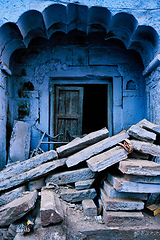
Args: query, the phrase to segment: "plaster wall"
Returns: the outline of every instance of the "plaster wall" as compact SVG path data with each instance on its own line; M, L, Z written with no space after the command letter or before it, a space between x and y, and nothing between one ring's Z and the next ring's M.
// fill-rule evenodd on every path
M155 122L156 124L160 124L160 97L159 99L160 93L160 67L157 67L146 79L146 84L147 102L147 107L148 105L147 111L147 115L148 119L152 122Z
M1 71L0 73L0 102L1 100L0 109L0 133L1 131L0 138L0 153L1 151L0 158L0 169L4 168L4 167L6 163L6 156L7 158L6 151L6 133L7 115L7 103L8 99L7 94L8 96L7 85L6 77Z

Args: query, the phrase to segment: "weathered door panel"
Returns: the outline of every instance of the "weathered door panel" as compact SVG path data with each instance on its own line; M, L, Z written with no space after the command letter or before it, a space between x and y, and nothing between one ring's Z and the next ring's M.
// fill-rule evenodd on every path
M56 86L56 98L55 119L55 135L59 134L60 133L64 133L59 138L60 141L71 141L72 136L77 135L81 135L82 133L82 122L83 102L83 87L63 86Z

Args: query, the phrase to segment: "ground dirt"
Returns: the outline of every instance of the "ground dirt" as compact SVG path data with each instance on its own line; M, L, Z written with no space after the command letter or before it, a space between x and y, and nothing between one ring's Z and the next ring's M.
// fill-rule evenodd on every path
M160 240L160 214L155 216L151 216L144 212L145 221L142 225L130 227L125 226L117 227L109 227L105 225L102 221L97 222L95 218L85 217L83 213L81 204L71 204L64 202L65 216L64 221L60 224L50 226L43 228L41 225L40 212L37 208L37 215L33 232L23 235L21 233L17 233L14 240L70 240L97 240L95 239L104 240L131 240L135 239L140 240L144 240L148 239L153 240Z

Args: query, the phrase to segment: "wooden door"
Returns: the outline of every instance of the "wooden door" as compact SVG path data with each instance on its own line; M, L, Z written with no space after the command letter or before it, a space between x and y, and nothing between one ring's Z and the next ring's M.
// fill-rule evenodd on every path
M83 103L83 87L63 86L56 86L56 93L55 97L56 96L55 121L55 135L60 134L58 133L63 133L63 135L59 137L58 141L71 141L73 136L82 134L82 123Z

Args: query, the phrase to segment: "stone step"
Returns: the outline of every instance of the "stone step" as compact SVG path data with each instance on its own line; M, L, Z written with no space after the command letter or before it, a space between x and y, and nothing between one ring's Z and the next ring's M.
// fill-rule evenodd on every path
M160 193L160 184L145 183L141 183L126 181L124 177L116 177L110 174L109 173L107 179L112 186L119 192L137 193Z
M147 142L151 142L153 143L156 139L156 134L152 132L150 132L136 125L132 125L128 130L127 133L132 137L139 140Z
M41 223L43 227L45 227L52 224L56 224L62 222L64 219L64 214L63 210L62 205L59 198L56 195L55 197L55 193L51 190L46 189L42 189L41 194L41 204L40 211Z
M126 159L128 157L128 153L123 147L117 146L109 150L97 155L93 157L88 160L87 159L87 164L90 169L95 172L99 172L106 169L107 168L122 160Z
M125 199L119 198L109 198L104 190L101 187L100 191L101 195L101 199L105 210L108 211L135 211L144 209L144 202L143 202L140 200Z
M85 199L94 199L97 195L96 190L92 188L90 189L84 190L68 189L66 188L62 189L61 187L61 190L60 197L64 200L68 202L74 203L78 202L82 202Z
M0 208L0 227L3 227L8 226L12 223L21 218L28 212L34 208L37 197L37 192L36 190L32 192L28 192L26 193L21 197L20 197L5 205Z
M121 161L119 164L119 170L124 173L127 174L137 175L154 176L160 175L160 164L150 161L146 160L136 159L128 159L125 161Z
M70 155L81 150L82 149L88 147L88 146L100 141L103 139L108 137L109 133L108 129L107 128L103 128L103 129L90 133L85 136L81 138L77 138L72 141L71 142L56 149L57 152L59 157L65 157Z
M147 154L151 154L149 155L160 157L160 146L158 145L156 145L152 143L139 141L137 140L130 140L131 144L132 145L134 150Z
M112 137L109 137L100 141L100 142L94 144L72 155L68 157L66 163L68 167L71 167L76 165L100 153L114 146L118 143L123 141L124 140L129 137L129 136L126 131L124 131Z
M75 183L75 186L76 190L80 190L87 189L91 188L91 187L93 184L95 180L96 179L89 179L87 180L79 181Z
M92 178L95 176L95 173L93 172L88 168L81 168L83 169L69 171L57 173L58 174L53 174L49 175L46 179L46 183L54 183L58 185L62 185L70 183L74 183L81 180L84 180Z
M120 227L125 226L125 227L130 226L135 226L140 227L138 226L143 226L145 223L144 215L140 212L118 211L106 211L104 210L103 212L103 216L105 224L108 226Z
M144 193L131 193L119 192L113 188L113 187L106 179L104 182L103 188L106 193L107 194L109 198L117 198L132 199L143 200L147 200L148 198L148 194Z

